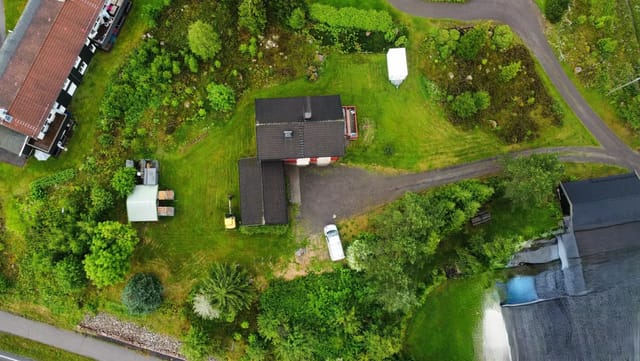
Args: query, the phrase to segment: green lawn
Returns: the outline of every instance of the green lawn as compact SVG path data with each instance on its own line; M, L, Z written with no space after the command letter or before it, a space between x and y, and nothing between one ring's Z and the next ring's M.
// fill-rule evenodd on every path
M404 352L417 361L445 360L468 361L476 360L474 348L481 318L483 295L490 286L492 278L488 273L461 279L448 280L429 294L424 303L416 312L408 325L405 343Z
M33 341L4 333L0 333L0 350L6 351L17 355L27 357L35 361L50 361L54 360L75 361L87 361L94 360L89 358L58 349Z
M8 31L14 29L25 6L26 6L27 0L1 0L4 1L6 30Z

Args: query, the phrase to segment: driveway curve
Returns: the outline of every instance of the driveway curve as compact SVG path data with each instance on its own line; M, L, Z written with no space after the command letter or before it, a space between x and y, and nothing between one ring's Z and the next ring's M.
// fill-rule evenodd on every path
M525 44L539 61L554 85L571 108L585 126L594 136L600 144L604 148L616 157L622 159L628 164L632 164L634 169L640 169L640 156L632 150L613 133L596 113L590 107L567 76L552 50L544 34L544 20L537 6L530 0L469 0L465 3L432 3L421 0L388 0L391 5L401 11L417 16L430 18L464 20L475 20L486 19L495 20L508 24L521 38Z
M320 233L324 224L335 222L335 219L344 219L363 213L376 207L393 201L407 191L418 191L459 181L465 179L487 176L500 172L500 159L506 156L515 156L539 153L557 153L561 160L571 162L587 162L614 165L626 168L632 168L630 164L605 149L596 147L550 147L522 151L445 168L412 174L398 175L386 175L369 172L364 169L340 165L325 168L309 167L300 169L300 188L301 192L300 221L309 233Z

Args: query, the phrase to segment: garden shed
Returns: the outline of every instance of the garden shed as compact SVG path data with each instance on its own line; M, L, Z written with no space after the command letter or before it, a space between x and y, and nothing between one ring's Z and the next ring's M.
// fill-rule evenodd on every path
M408 74L407 62L406 57L406 48L390 48L387 53L387 61L388 75L389 81L397 87L405 80Z
M157 198L158 200L158 185L137 185L132 193L128 196L126 204L127 208L127 213L129 222L158 221Z

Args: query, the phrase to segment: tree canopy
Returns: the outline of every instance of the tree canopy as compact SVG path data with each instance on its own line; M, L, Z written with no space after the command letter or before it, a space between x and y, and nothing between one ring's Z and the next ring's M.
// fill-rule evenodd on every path
M163 300L162 291L163 293L163 288L161 282L155 275L146 273L136 273L128 282L123 291L121 296L121 300L131 314L143 314L151 312L157 309L161 304Z
M188 35L188 40L189 46L192 52L203 60L208 60L213 59L222 48L221 41L218 34L211 25L200 20L197 20L189 26Z
M122 281L129 270L130 266L130 259L136 246L139 241L136 231L128 224L125 225L115 221L100 222L92 231L92 236L90 246L90 253L85 257L84 264L84 269L88 278L95 286L99 288L111 285Z
M234 320L237 313L247 309L253 301L255 296L255 291L247 271L236 264L220 263L215 263L208 278L198 286L193 298L193 309L196 314L204 319L212 320L219 319L231 322Z
M241 28L248 30L252 35L260 35L264 30L267 20L265 5L263 0L242 0L238 8L238 23Z
M123 198L128 196L132 192L135 187L136 183L136 169L132 167L122 167L117 169L113 176L111 181L111 185L116 192Z
M535 154L528 157L507 158L504 162L505 170L505 179L504 183L505 193L505 197L511 200L515 207L540 207L550 200L554 195L554 189L558 184L564 172L564 166L558 159L557 155L549 154Z

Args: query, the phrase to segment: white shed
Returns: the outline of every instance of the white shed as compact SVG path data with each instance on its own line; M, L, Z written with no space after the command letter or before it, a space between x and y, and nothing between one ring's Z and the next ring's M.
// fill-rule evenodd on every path
M158 185L136 185L133 192L128 197L126 202L128 219L130 223L132 222L158 221L158 212L157 208L158 192Z
M406 48L390 48L387 53L387 59L388 75L389 81L397 87L404 81L408 74L407 62L406 57Z

